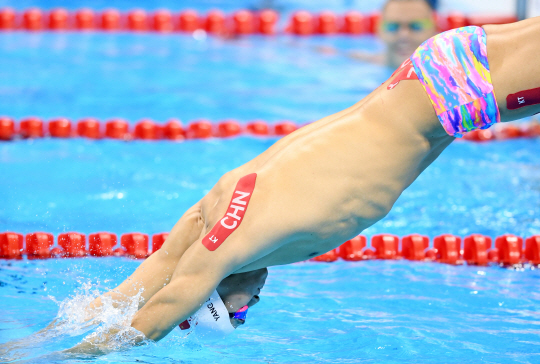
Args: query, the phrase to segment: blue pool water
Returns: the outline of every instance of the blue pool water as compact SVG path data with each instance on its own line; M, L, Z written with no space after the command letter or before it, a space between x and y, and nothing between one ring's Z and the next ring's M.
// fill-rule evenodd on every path
M373 261L361 263L342 262L330 264L301 263L289 266L271 268L269 279L261 295L261 303L250 310L247 324L221 343L206 347L193 339L183 339L176 331L157 344L108 355L92 361L98 363L203 363L381 363L537 363L539 338L539 271L516 271L493 268L463 267L403 262ZM89 259L3 263L0 278L2 282L2 316L0 320L0 341L26 336L43 327L55 316L58 306L48 296L61 300L70 295L85 282L93 282L102 290L117 284L140 263L117 258L93 258ZM79 334L49 341L44 345L30 349L31 362L56 362L51 359L36 359L53 351L64 349L79 342L84 335Z
M517 271L498 268L460 267L423 263L373 261L358 263L337 262L332 264L301 263L282 267L272 267L259 304L249 311L248 323L223 343L207 346L175 333L159 343L101 357L91 362L203 363L353 363L362 362L405 363L538 363L540 304L538 270ZM261 118L273 123L283 120L307 123L352 105L384 81L391 71L342 57L317 54L313 47L328 42L341 49L359 48L374 51L381 48L374 38L334 38L252 37L231 42L212 38L197 40L190 36L163 36L120 34L52 34L0 33L0 111L17 119L31 114L47 119L61 115L76 120L90 115L104 120L115 116L127 118L132 124L145 116L161 122L175 116L186 122L203 117L215 122L232 117L242 123ZM231 139L177 143L70 140L20 140L0 144L0 231L94 232L98 231L155 233L168 231L187 208L204 196L222 174L266 150L276 139L242 137ZM454 143L401 197L389 216L364 232L369 236L385 232L402 236L413 232L429 235L483 233L494 237L508 232L526 237L540 232L540 140L520 140L482 144ZM122 282L141 262L120 258L88 258L38 261L0 261L0 344L22 338L46 326L57 314L60 305L72 304L72 315L79 302ZM72 330L59 337L10 353L11 358L23 353L29 362L59 362L54 353L80 342L86 333ZM337 12L346 2L334 3ZM80 7L75 1L64 6ZM216 4L234 8L223 1Z

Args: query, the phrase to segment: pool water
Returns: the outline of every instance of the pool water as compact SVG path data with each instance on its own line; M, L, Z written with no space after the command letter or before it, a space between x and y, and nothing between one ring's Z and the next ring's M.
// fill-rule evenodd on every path
M513 270L494 267L449 266L440 264L381 261L350 263L341 261L332 264L304 263L272 268L259 304L249 311L247 324L222 343L205 346L192 336L185 339L177 332L158 343L100 357L91 362L206 363L252 362L331 363L381 362L386 363L539 363L540 304L538 270ZM228 41L212 38L196 39L188 35L80 34L24 33L0 33L0 112L18 119L32 114L47 119L63 115L74 120L91 115L103 120L121 116L133 123L147 116L161 123L174 116L187 122L204 117L214 122L232 118L243 124L258 118L274 123L287 119L302 124L341 110L360 100L389 76L391 70L347 59L339 55L321 55L315 51L317 45L329 43L340 49L381 50L376 38L316 37L301 39L285 36L271 38L257 37ZM0 231L61 233L74 230L86 234L98 231L159 233L170 230L182 213L204 195L223 173L255 157L275 142L274 138L241 137L177 143L37 139L0 143ZM432 237L446 232L463 236L474 232L494 236L511 233L525 237L540 233L540 139L525 139L481 144L455 142L399 199L390 215L364 232L368 237L383 232L399 235L418 233ZM64 316L75 316L83 301L122 282L141 262L122 258L67 259L0 261L0 343L22 338L46 326L62 307ZM80 362L54 353L80 342L89 329L75 325L44 341L35 342L8 354L22 362ZM345 4L336 2L335 11Z
M288 266L271 268L269 279L261 295L261 302L249 311L247 323L223 342L207 346L190 337L186 339L176 331L159 343L101 357L91 362L203 363L356 363L360 362L405 363L537 363L539 338L539 271L517 271L494 268L458 267L439 264L424 264L407 262L372 261L359 263L340 262L329 264L301 263ZM90 291L115 286L140 263L122 258L89 258L72 260L5 262L1 265L2 315L0 322L0 341L26 336L42 328L55 317L58 307L50 297L61 300L77 293L89 297L83 286L89 282L95 284ZM55 362L51 352L67 348L81 340L85 334L65 335L22 352L31 358L29 362Z

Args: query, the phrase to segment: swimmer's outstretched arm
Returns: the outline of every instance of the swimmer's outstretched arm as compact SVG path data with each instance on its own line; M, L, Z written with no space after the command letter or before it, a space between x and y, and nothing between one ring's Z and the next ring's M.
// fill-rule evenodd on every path
M181 257L191 244L199 238L203 227L200 211L200 201L187 210L170 232L169 236L162 248L147 259L138 267L134 273L116 288L95 299L85 310L85 316L82 320L90 328L94 319L100 315L104 299L111 299L114 307L118 307L127 304L142 290L139 308L143 307L150 298L168 283ZM26 347L29 340L34 343L47 341L59 335L63 332L59 326L63 323L56 318L46 327L34 333L29 337L11 341L0 346L0 356L17 348L21 349ZM218 291L224 301L237 299L238 295L230 295L230 284L232 280L225 280ZM266 278L266 272L259 272L260 277ZM254 298L250 305L256 304L259 298ZM249 290L249 286L244 288Z
M181 257L191 244L198 239L203 228L203 224L200 218L200 202L199 202L187 210L172 229L162 248L145 260L136 270L136 271L116 288L93 301L89 307L88 313L93 316L97 308L101 307L103 297L111 297L118 305L128 301L142 290L139 308L143 307L146 302L157 292L170 282L171 277Z
M217 288L217 292L223 301L229 313L235 312L246 305L250 308L257 304L260 300L258 295L265 282L268 272L266 268L248 272L230 275L221 281ZM124 350L147 339L142 333L128 326L126 327L112 330L98 337L93 334L84 339L81 343L70 349L62 352L64 354L77 356L78 354L93 355L98 356L112 351L110 343L115 340L122 343ZM235 329L244 323L244 320L239 320L232 318L231 323ZM117 334L122 330L122 337L118 340ZM122 350L117 344L115 350ZM158 320L164 319L158 315Z
M343 51L331 46L323 45L321 46L316 46L313 48L316 52L327 55L341 55L357 61L361 61L379 65L384 65L385 61L385 56L381 53L366 52L359 50Z
M200 201L186 211L173 228L163 246L140 265L135 272L117 287L92 301L86 309L86 316L83 321L89 321L99 316L104 299L111 299L114 307L118 307L130 303L133 297L140 293L139 310L157 292L170 282L173 273L184 252L200 237L204 224L201 218L201 203ZM230 289L229 284L230 280L225 280L219 287L218 292L224 297ZM45 328L37 332L36 335L43 335L57 324L56 319ZM259 277L266 276L267 272L259 272ZM245 284L249 284L249 277L244 277Z
M86 309L83 321L87 322L92 320L100 314L104 299L111 299L113 306L117 307L128 304L134 296L141 292L140 308L157 292L168 283L182 255L193 242L199 238L203 225L200 218L200 201L186 211L173 228L170 233L162 248L148 258L136 269L134 273L114 289L100 296L90 303ZM37 332L32 336L47 338L49 333L59 322L55 319L45 328Z
M131 327L136 330L123 333L123 337L128 336L133 346L147 339L157 341L163 338L180 323L196 312L218 286L222 279L234 272L251 260L258 248L244 243L240 249L238 244L224 244L220 249L219 253L215 254L204 247L201 238L196 241L184 254L176 268L170 283L154 295L137 313L132 320ZM112 341L119 330L104 333L100 336L91 337L67 352L71 353L84 353L97 355L110 352ZM258 295L261 286L253 285L252 296Z
M228 262L225 257L207 252L200 242L196 242L185 254L177 268L170 284L155 295L150 300L133 318L132 327L144 334L147 339L157 341L162 339L175 327L197 311L216 288L222 278L234 271L236 267Z

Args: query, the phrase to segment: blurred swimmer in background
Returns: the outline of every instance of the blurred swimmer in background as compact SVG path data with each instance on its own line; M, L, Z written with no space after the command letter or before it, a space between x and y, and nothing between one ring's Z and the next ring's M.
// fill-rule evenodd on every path
M383 7L377 34L386 47L385 53L376 54L357 50L347 52L346 55L354 59L384 65L390 68L394 69L401 65L422 43L437 33L436 18L436 13L438 2L437 0L388 0ZM317 48L320 52L328 54L337 53L339 51L332 47L323 46Z

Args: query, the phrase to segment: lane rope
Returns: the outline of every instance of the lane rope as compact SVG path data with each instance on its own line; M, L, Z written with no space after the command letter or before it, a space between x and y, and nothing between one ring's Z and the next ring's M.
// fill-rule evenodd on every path
M406 259L412 261L427 261L455 265L473 265L484 266L496 264L503 266L516 266L526 264L540 266L540 235L535 235L525 239L516 235L506 234L493 239L487 235L473 234L463 238L449 234L439 235L432 240L427 236L416 234L407 235L401 238L391 234L379 234L371 237L371 245L367 246L367 236L360 235L344 243L336 249L311 259L314 262L334 262L340 259L347 261L363 261L376 259L389 260ZM145 259L161 248L169 234L165 233L154 234L151 238L151 250L149 246L150 236L142 233L130 233L122 234L119 240L117 234L106 232L93 233L88 235L72 232L59 234L56 239L57 245L53 234L44 232L29 233L25 235L14 232L0 233L0 259L21 259L25 256L29 259L70 258L91 256L96 257L125 256L137 259Z
M305 124L301 125L290 121L283 121L272 125L262 120L255 120L244 125L233 119L224 120L218 123L213 123L204 119L196 120L185 126L177 119L172 119L162 125L149 119L143 119L132 126L124 119L112 119L104 123L94 118L85 118L75 123L66 118L54 118L47 123L36 117L23 118L18 124L11 117L0 117L0 141L10 141L25 138L42 138L46 137L59 138L65 138L112 139L128 141L133 140L158 140L181 141L188 139L226 138L243 135L279 137L290 134ZM540 137L540 122L533 120L529 122L516 124L509 123L497 124L490 129L473 131L466 134L462 140L480 142L524 138L535 138Z
M277 30L279 23L279 15L276 11L269 9L254 11L242 9L227 14L219 10L211 10L204 14L200 14L192 9L176 12L164 9L148 12L142 9L136 9L126 12L121 12L115 9L96 11L86 8L70 12L63 8L56 8L49 11L35 8L18 11L11 8L2 8L0 12L0 31L22 30L35 32L40 31L101 31L110 32L127 31L132 32L183 33L202 32L224 36L259 34L263 35L292 34L301 36L342 34L355 35L376 34L380 23L380 12L365 14L355 11L349 11L341 15L328 11L322 11L317 13L301 10L293 12L283 28ZM487 24L504 24L518 21L515 16L495 16L491 15L475 16L466 16L462 13L454 12L447 15L436 14L437 28L441 31L472 25L481 26Z

